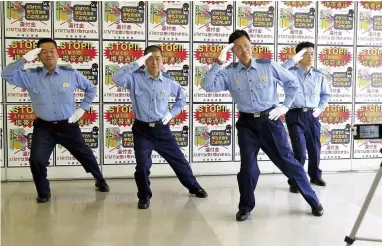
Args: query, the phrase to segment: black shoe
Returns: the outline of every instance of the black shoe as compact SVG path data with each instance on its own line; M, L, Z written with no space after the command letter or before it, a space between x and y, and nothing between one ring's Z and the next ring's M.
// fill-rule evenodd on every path
M150 200L139 200L138 203L138 209L148 209L150 206Z
M299 191L296 185L290 185L289 190L291 193L299 193Z
M247 220L250 214L250 212L240 211L238 211L236 215L236 220L239 221L243 221Z
M202 188L199 188L199 189L192 191L190 191L190 194L194 195L199 198L206 198L208 195L206 191Z
M324 211L324 210L321 204L319 204L317 208L313 209L312 210L312 214L315 216L319 217L323 215Z
M50 194L46 197L37 197L36 199L37 203L45 203L49 201L51 197L51 194Z
M319 179L310 179L310 182L313 184L320 186L326 186L326 182L321 178L317 178Z
M109 192L109 187L105 180L96 180L95 187L101 192Z

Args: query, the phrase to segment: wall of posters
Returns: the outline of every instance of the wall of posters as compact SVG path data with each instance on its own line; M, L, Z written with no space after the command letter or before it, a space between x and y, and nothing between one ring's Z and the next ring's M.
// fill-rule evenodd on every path
M0 18L0 65L2 69L36 47L39 38L54 38L58 44L59 65L71 67L78 70L98 88L91 111L86 113L81 121L81 127L84 137L94 152L103 170L110 176L132 175L135 163L132 133L131 129L134 119L129 90L117 86L111 78L118 69L137 60L144 55L144 49L150 45L157 45L163 50L164 68L181 86L187 102L182 112L171 121L170 126L179 145L186 158L198 174L235 173L240 160L235 124L239 114L229 92L205 92L201 87L201 81L227 43L233 30L242 29L248 32L252 45L253 58L272 59L281 64L294 57L296 45L306 40L315 44L314 67L324 74L330 89L330 105L321 115L322 167L327 170L371 169L357 160L380 158L379 149L382 145L378 140L356 141L343 130L346 124L382 122L379 110L382 99L382 1L156 1L152 2L144 1L6 1L0 3L4 18ZM0 90L2 115L0 124L1 148L4 168L11 168L10 177L25 177L29 163L29 155L33 126L31 122L35 117L27 90L4 82ZM85 173L77 174L78 163L64 147L57 145L51 159L50 167L53 177L64 177L55 170L62 170L70 176L72 172L76 172L75 177L85 177ZM153 150L153 174L165 175L166 161ZM260 150L258 157L259 165L267 172L275 172L276 168L270 167L269 157ZM77 105L84 99L85 92L79 88L74 94ZM223 68L238 60L230 50ZM37 59L24 65L24 69L35 68L43 64ZM278 85L279 102L283 103L285 96L284 89ZM350 165L341 164L352 159L358 159ZM93 131L95 127L99 128L98 138ZM176 101L171 97L169 108ZM213 170L221 166L223 170Z

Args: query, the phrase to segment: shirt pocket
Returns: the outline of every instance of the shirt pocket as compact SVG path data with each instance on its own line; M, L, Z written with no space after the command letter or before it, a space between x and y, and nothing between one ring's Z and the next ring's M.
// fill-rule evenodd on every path
M30 95L32 103L39 104L47 104L49 102L47 90L43 89L33 88L32 90L32 94Z
M320 92L320 88L321 88L319 83L310 82L310 80L307 84L307 87L310 93L313 94L319 94Z
M147 97L143 92L140 87L136 86L134 89L134 93L137 99L138 98L143 99L143 98L147 98Z
M74 99L74 90L73 92L72 88L64 87L60 87L59 90L59 97L61 102L65 103L69 103L73 101Z
M245 83L238 83L235 82L231 83L231 86L232 90L238 93L241 93L239 92L243 91L247 90L247 84Z

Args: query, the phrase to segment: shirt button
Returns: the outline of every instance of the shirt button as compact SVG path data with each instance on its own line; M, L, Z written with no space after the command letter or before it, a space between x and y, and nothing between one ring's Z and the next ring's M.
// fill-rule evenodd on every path
M251 91L252 92L253 92L252 88Z
M253 100L252 100L253 102L255 101Z
M153 102L153 99L152 100Z

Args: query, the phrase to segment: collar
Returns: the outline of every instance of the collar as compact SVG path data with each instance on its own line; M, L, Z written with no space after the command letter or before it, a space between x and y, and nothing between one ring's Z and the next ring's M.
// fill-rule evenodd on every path
M145 68L145 79L150 79L150 78L154 80L155 80L148 72ZM164 81L163 77L162 72L160 72L158 78L159 81L164 82Z
M298 69L300 74L304 76L311 75L312 75L312 73L313 67L309 67L311 68L306 72L299 64Z
M53 72L54 73L58 73L56 74L60 75L60 69L58 65L57 64ZM44 67L42 67L42 74L45 76L49 73L47 69Z
M249 68L248 69L252 67L253 68L257 70L258 69L257 65L256 60L255 58L251 57L251 64ZM241 69L247 69L239 60L238 65L239 72Z

